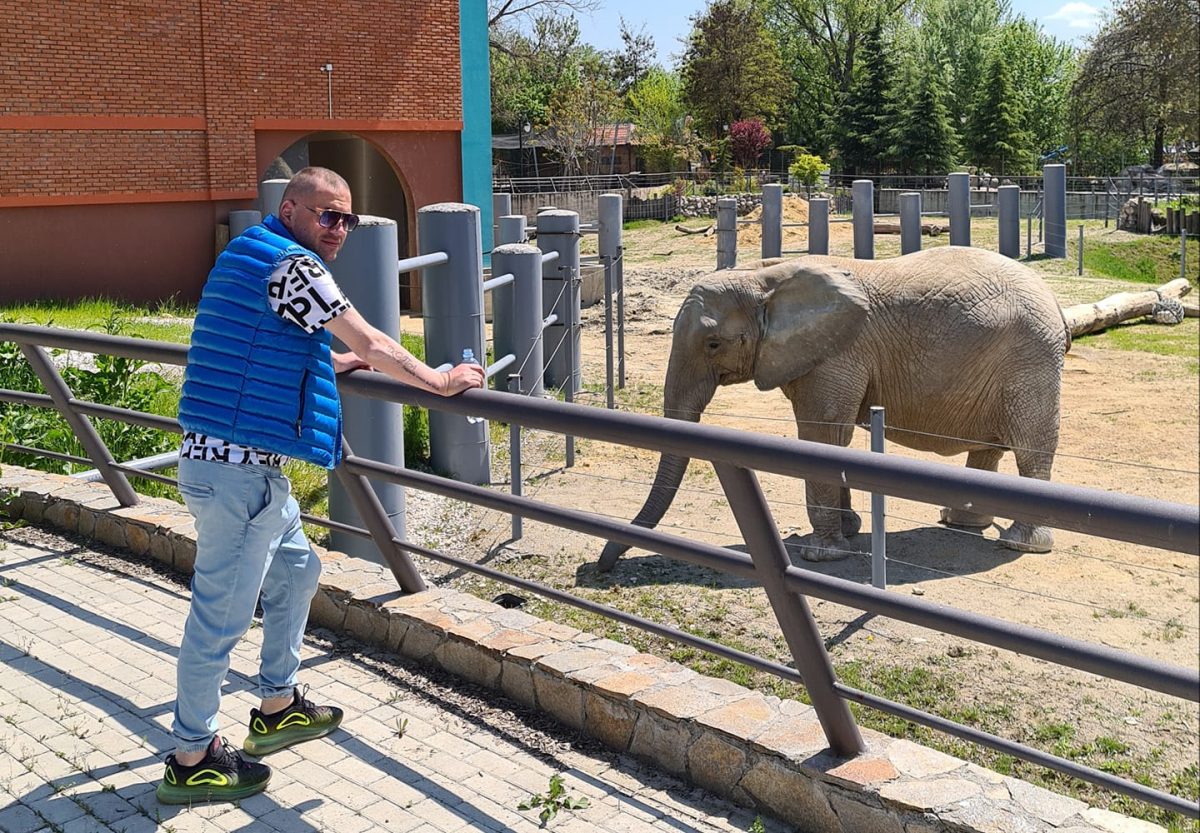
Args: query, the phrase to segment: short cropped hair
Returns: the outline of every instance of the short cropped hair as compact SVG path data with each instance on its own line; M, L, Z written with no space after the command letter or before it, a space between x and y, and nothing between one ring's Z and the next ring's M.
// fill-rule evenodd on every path
M302 169L293 176L286 187L281 200L296 200L302 197L306 197L318 190L349 190L348 184L344 178L334 171L323 167L310 166Z

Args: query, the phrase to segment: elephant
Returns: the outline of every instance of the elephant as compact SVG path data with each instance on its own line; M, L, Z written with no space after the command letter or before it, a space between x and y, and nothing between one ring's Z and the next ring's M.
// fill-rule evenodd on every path
M719 386L752 381L762 391L779 388L791 402L799 439L848 446L855 425L867 422L871 405L885 407L888 439L913 449L951 455L966 452L968 468L996 471L1004 450L1012 450L1021 476L1049 480L1058 440L1061 374L1071 337L1057 300L1042 278L1028 267L1000 254L967 247L939 247L880 261L810 255L751 270L719 272L692 287L676 314L664 393L665 416L697 422ZM813 534L799 552L808 561L843 558L851 549L846 538L859 532L861 518L851 510L850 491L839 484L806 481L806 501ZM690 459L663 453L649 495L632 523L652 529L668 510ZM1023 552L1050 552L1054 537L1048 527L1017 521L1000 534L1003 546ZM953 527L984 528L993 518L957 508L942 508L941 521ZM609 571L628 546L609 541L601 554L598 569Z

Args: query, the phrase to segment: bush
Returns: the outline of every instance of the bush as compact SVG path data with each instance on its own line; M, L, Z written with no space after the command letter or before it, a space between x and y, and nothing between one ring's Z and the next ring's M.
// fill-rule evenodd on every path
M789 165L789 174L802 184L809 188L818 184L820 180L820 174L826 169L826 164L819 156L810 154L801 154Z

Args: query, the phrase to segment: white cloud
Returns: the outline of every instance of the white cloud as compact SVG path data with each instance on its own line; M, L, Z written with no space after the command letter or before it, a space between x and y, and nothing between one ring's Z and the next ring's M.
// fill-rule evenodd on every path
M1059 8L1056 12L1043 18L1047 21L1058 21L1072 29L1094 29L1100 21L1101 10L1085 2L1068 2Z

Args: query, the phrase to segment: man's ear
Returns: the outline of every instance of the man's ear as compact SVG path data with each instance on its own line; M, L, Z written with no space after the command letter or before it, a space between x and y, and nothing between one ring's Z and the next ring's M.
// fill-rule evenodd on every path
M277 215L284 226L290 229L296 204L293 200L289 198L282 201L277 211Z

